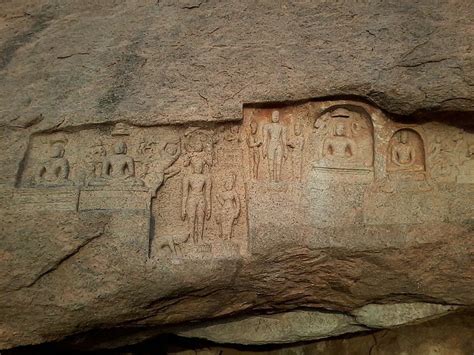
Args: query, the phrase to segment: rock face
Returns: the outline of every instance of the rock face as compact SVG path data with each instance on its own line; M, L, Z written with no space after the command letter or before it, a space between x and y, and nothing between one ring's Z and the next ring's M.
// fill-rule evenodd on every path
M326 340L300 345L285 346L280 348L266 349L261 347L243 348L236 349L230 347L193 344L187 349L169 343L163 350L167 353L175 355L250 355L254 354L265 355L357 355L361 354L384 355L400 354L413 355L429 355L433 354L446 355L465 355L472 354L474 347L472 336L472 324L473 318L472 314L461 315L456 314L420 324L376 332L371 334L357 335L347 339ZM141 355L156 354L158 343L150 343L146 346L139 347Z
M318 1L278 3L268 0L257 4L253 1L157 0L128 1L109 0L99 1L2 1L1 52L2 87L0 93L1 123L16 126L36 125L40 128L77 126L86 123L128 119L140 124L239 119L243 103L296 100L337 95L358 95L372 100L382 108L397 114L407 114L421 110L473 110L472 4L462 0L447 3L431 4L424 1L396 2L382 5L375 1L347 2Z
M403 324L426 320L432 317L437 317L457 309L458 307L419 303L399 304L381 305L373 304L365 306L352 312L354 316L329 312L307 311L294 311L280 314L249 317L228 322L219 322L215 324L193 327L183 330L178 330L176 334L185 337L206 339L218 343L252 345L294 343L336 336L347 333L366 331L371 328L391 328Z
M455 4L434 6L421 3L349 6L310 2L293 4L187 1L34 2L18 1L2 4L0 87L2 167L0 174L0 349L63 340L77 344L105 331L109 336L96 339L96 347L115 347L169 332L228 342L235 323L250 330L263 315L274 331L268 343L315 339L366 329L389 328L473 305L474 138L472 72L469 11ZM252 342L251 333L234 336L234 342ZM334 319L334 324L325 328L316 319ZM253 342L265 343L265 333ZM302 333L301 323L312 324Z

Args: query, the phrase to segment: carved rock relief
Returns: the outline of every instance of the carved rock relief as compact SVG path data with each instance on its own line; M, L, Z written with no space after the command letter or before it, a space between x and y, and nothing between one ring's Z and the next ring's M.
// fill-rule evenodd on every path
M240 148L239 126L225 125L218 127L161 127L145 128L128 126L120 122L114 126L91 128L73 132L58 132L33 136L18 185L14 192L16 205L32 210L74 210L79 213L91 210L97 210L123 212L136 210L147 211L150 221L150 234L142 241L148 244L148 257L158 259L166 259L224 257L236 258L247 252L247 235L245 195Z
M436 182L443 183L474 183L474 172L472 160L473 156L472 152L474 143L473 135L459 128L447 127L437 124L429 131L430 141L428 149L428 163L431 175Z
M387 223L413 224L446 219L454 200L443 196L444 185L451 184L456 190L470 188L474 182L474 135L460 128L429 122L408 125L393 121L380 110L365 103L349 100L313 101L295 105L272 107L244 107L243 122L189 126L134 127L121 123L108 126L89 127L79 130L37 134L32 137L13 194L13 206L32 210L109 211L143 211L149 225L149 234L143 237L149 259L178 261L182 259L237 258L278 243L303 244L325 243L331 238L328 232L346 225L365 227L383 225ZM295 225L302 231L298 236L292 232ZM461 190L452 196L464 196Z
M405 128L397 131L392 137L389 143L389 149L387 153L387 169L390 173L405 172L425 172L425 156L423 140L418 132L412 129Z

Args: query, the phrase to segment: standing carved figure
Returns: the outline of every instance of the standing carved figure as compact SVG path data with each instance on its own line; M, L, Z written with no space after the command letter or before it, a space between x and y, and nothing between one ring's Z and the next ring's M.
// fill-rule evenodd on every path
M73 182L68 179L70 169L68 160L64 157L65 149L63 144L59 142L55 142L51 147L50 157L46 162L42 163L37 172L36 176L36 180L37 184L50 186L73 185Z
M411 143L408 138L408 132L404 130L401 130L398 136L398 142L394 143L391 150L391 158L393 163L398 166L399 170L409 169L414 164L415 160L415 155L416 155L414 146Z
M105 158L106 154L106 150L101 140L99 142L91 147L91 150L89 154L89 159L91 162L92 167L91 168L91 172L89 178L89 179L93 179L101 176L103 162Z
M348 160L354 157L356 148L355 143L351 138L347 137L346 130L346 125L342 122L337 122L334 131L334 135L326 138L323 145L323 149L322 156L330 159L337 160Z
M432 174L435 179L447 179L451 178L455 179L459 172L458 163L458 153L454 147L447 142L443 141L441 136L437 135L434 140L431 146L430 153L430 158Z
M240 199L237 192L234 190L236 177L234 174L228 178L224 185L225 191L218 194L217 199L220 205L220 210L217 216L217 223L220 228L220 233L221 237L225 240L230 240L233 235L233 228L239 216L241 207L240 203Z
M302 131L301 124L297 121L294 125L294 136L290 143L289 142L289 147L292 148L292 152L291 156L292 160L293 174L295 178L299 181L301 180L302 169L303 151L305 143L305 139Z
M250 166L251 174L254 179L258 179L258 173L260 161L260 147L262 144L257 135L258 131L258 125L253 119L250 123L250 133L247 139L247 144L249 148L250 160Z
M280 122L279 111L273 111L271 122L264 125L263 128L263 156L268 159L268 167L270 179L272 181L280 181L283 160L287 158L287 140L286 129Z
M188 230L195 244L203 240L204 224L205 219L209 220L211 213L211 180L209 176L203 172L203 160L195 160L192 165L193 171L194 172L183 178L182 193L182 209L181 214L182 220L188 220Z

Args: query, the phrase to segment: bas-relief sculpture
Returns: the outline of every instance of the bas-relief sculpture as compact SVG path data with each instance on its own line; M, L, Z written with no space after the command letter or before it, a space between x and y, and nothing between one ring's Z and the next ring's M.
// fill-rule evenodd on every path
M30 209L87 211L91 210L125 212L134 210L145 211L144 218L150 219L150 233L140 241L147 245L148 257L151 261L221 258L238 258L267 247L269 243L325 243L324 228L338 228L343 224L365 227L393 223L407 224L428 222L434 218L449 218L449 201L434 213L428 212L433 196L448 183L460 190L474 183L474 137L463 129L428 122L406 125L392 120L381 111L365 103L339 100L335 101L312 101L292 106L266 107L245 107L242 123L193 126L132 127L120 122L113 126L100 126L72 132L65 131L39 134L32 137L14 195L14 204ZM282 239L292 224L305 225L305 232L291 241ZM279 226L279 230L267 240L270 230ZM437 201L444 198L438 193Z
M58 141L52 143L49 159L39 165L39 166L35 181L38 185L49 186L62 186L73 185L73 182L68 179L69 175L69 164L68 159L64 158L65 150L63 142Z

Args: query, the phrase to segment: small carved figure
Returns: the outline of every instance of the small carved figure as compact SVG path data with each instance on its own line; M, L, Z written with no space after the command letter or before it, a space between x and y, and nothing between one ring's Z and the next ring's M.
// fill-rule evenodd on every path
M233 227L237 221L239 216L241 207L240 203L240 199L237 192L234 190L236 177L233 173L227 180L224 185L225 191L218 194L217 199L220 205L219 212L216 219L218 225L219 225L221 237L226 240L230 240L233 235Z
M174 176L179 173L181 169L177 167L173 167L173 165L179 157L181 152L180 144L175 143L166 143L163 147L160 152L160 156L156 164L151 168L154 172L154 177L151 189L151 194L155 196L160 188L166 180Z
M330 159L339 160L349 160L354 157L356 148L356 144L351 138L347 137L346 130L346 125L342 122L337 122L334 131L334 135L326 138L323 144L323 149L322 156Z
M441 136L437 135L432 143L429 157L431 165L432 174L435 179L448 180L454 180L459 173L459 152L457 149L460 139L449 141L443 141Z
M409 140L408 133L406 130L401 130L398 135L398 142L393 143L391 150L391 156L392 162L399 168L396 170L402 170L411 169L415 162L416 151L415 148Z
M197 141L193 146L190 146L185 144L185 148L187 153L184 159L184 166L193 166L197 164L200 164L204 166L211 167L213 164L213 160L212 153L210 153L204 149L204 145L201 141Z
M457 182L460 183L474 183L474 144L472 144L467 146L467 151L463 159L463 161L459 168L459 174L457 177Z
M239 141L240 137L240 129L239 125L231 125L231 126L224 130L224 132L223 136L224 140L229 141L227 142Z
M98 141L95 145L92 146L88 154L88 160L91 165L91 169L89 179L93 179L101 176L103 160L106 155L106 151L102 141Z
M400 130L399 130L394 134L389 142L387 153L387 164L386 166L387 172L392 173L391 179L403 181L404 180L421 181L426 180L425 167L425 152L422 138L418 132L409 128L405 128ZM430 188L428 185L423 188Z
M157 144L156 142L152 142L147 140L142 140L139 144L138 148L137 149L137 153L141 155L148 155L153 153L154 148Z
M64 158L65 151L64 144L60 142L55 142L51 147L50 157L46 162L42 163L37 172L36 177L36 183L40 185L53 186L62 186L73 185L74 183L68 179L70 170L68 159Z
M183 150L185 153L183 165L186 167L194 165L195 162L199 161L203 163L204 171L206 171L206 165L208 169L214 164L216 159L214 150L214 146L218 140L218 135L216 135L214 131L210 132L196 127L190 127L184 134L184 139L182 140Z
M301 180L302 166L303 155L303 151L305 143L305 138L303 134L300 122L296 122L294 125L294 136L290 143L289 142L289 147L292 148L292 152L291 156L292 158L293 174L295 178L299 181Z
M262 143L257 136L258 129L258 125L253 119L250 123L250 133L247 139L247 144L249 148L250 160L250 168L251 174L254 179L258 179L258 173L260 161L260 147Z
M273 111L271 121L263 126L263 156L268 159L268 167L270 180L275 182L280 181L283 162L283 160L287 158L287 141L286 128L279 122L280 120L279 111Z
M192 163L193 173L183 178L182 193L182 207L181 216L184 221L187 217L188 223L188 230L195 244L203 240L204 224L205 219L209 219L211 215L211 180L209 176L203 172L204 164L203 160L196 160Z
M115 145L114 150L114 154L108 157L105 157L102 164L102 170L100 178L95 179L88 183L89 185L98 186L110 185L127 186L144 186L144 182L135 176L135 167L133 158L127 155L127 145L122 141Z
M183 254L182 249L182 245L186 243L189 239L190 236L189 233L185 233L187 234L179 235L166 235L160 238L160 244L159 244L161 249L166 248L166 247L170 249L172 255L176 257L177 257Z

